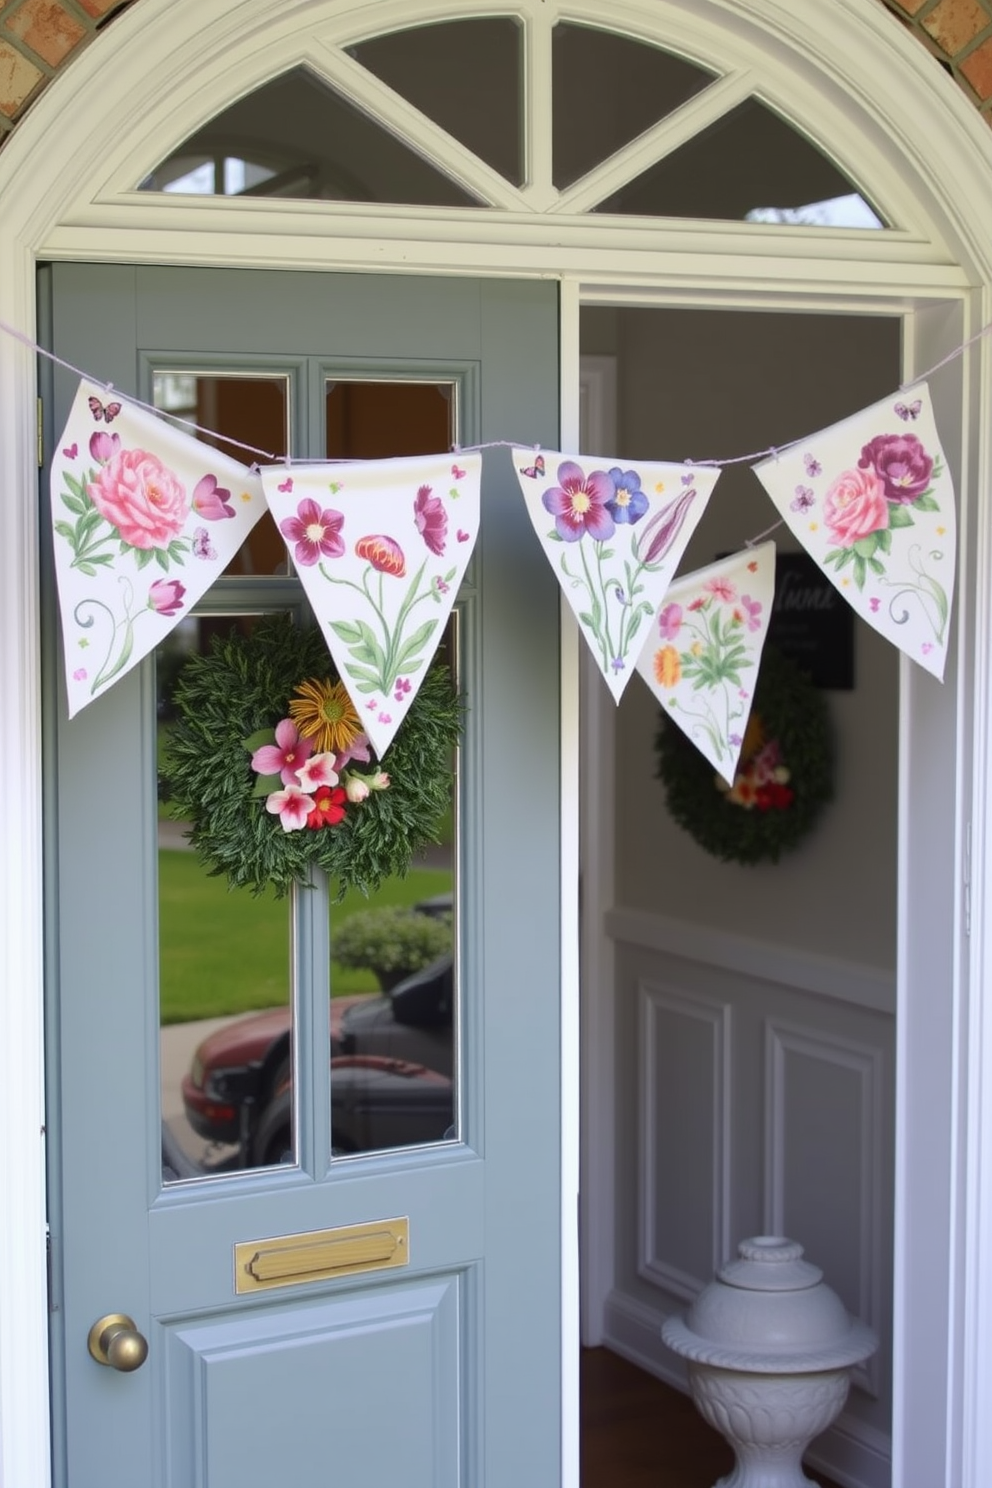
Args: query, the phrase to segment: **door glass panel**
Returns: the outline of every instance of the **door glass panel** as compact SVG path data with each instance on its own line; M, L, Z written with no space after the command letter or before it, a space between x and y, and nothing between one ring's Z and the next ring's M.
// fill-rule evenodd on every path
M288 453L290 445L290 388L288 376L270 374L220 373L162 369L153 375L153 406L172 416L191 434L190 424L196 424L195 437L247 465L265 457L251 451L266 451L276 460ZM231 575L268 575L286 572L286 545L267 511L259 520L225 571Z
M482 17L445 22L391 33L355 44L347 49L356 60L516 186L522 183L521 92L521 28L511 17Z
M667 51L616 33L566 22L555 25L552 35L553 93L553 183L560 189L570 185L676 109L712 81L713 74Z
M333 1157L456 1138L458 959L455 954L457 762L452 760L451 810L438 825L439 842L416 858L406 879L389 882L367 901L352 895L330 908L331 974L331 1122ZM433 453L452 447L457 429L457 385L450 382L327 379L325 389L327 458L384 458ZM453 615L437 654L458 679L457 616Z
M478 206L479 202L430 163L303 67L298 67L238 100L193 134L140 184L139 190L204 195L253 196L446 206Z
M243 1171L270 1161L296 1160L291 1108L287 1106L283 1147L274 1160L255 1141L258 1113L291 1084L293 1007L291 984L292 900L229 889L225 878L210 876L190 847L184 822L175 818L160 785L158 867L161 1097L163 1128L163 1179L166 1183ZM250 619L189 617L165 640L156 653L156 702L159 759L167 752L174 715L172 695L185 663L192 653L207 651L214 632L228 633L233 625L250 626Z
M885 224L838 167L793 127L755 99L748 100L595 207L602 213L769 222L794 225L882 228Z

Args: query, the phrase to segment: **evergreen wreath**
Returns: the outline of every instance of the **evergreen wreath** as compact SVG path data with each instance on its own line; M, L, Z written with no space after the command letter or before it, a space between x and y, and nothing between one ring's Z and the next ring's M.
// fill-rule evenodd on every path
M189 840L213 876L226 875L232 888L249 887L257 895L271 885L280 897L317 867L336 881L341 896L350 887L369 894L387 877L406 873L415 852L437 838L439 823L450 802L453 760L461 731L462 709L446 665L434 662L379 768L370 761L369 744L318 629L299 626L283 615L259 618L249 636L234 628L227 636L214 636L207 654L194 654L184 663L171 698L176 713L161 768L161 785L172 815L190 822Z
M656 742L658 769L671 815L706 851L724 861L752 864L765 860L776 862L781 854L794 849L808 833L833 793L833 751L829 715L825 697L799 668L773 647L764 647L752 710L733 787L714 774L713 766L664 714Z

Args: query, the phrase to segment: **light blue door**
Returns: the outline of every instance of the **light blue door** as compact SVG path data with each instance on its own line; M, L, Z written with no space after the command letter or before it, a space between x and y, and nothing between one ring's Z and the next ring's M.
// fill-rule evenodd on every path
M411 1062L411 1030L388 1022L390 1043L366 1046L392 1080L450 1090L442 1127L414 1123L397 1133L383 1125L339 1143L338 1096L346 1077L327 1060L334 917L322 889L297 895L285 927L292 1038L274 1011L269 1025L217 1019L213 1071L184 1066L193 1122L254 1121L247 1147L233 1128L188 1161L168 1145L184 1117L172 1113L163 1070L175 1049L159 1028L159 981L165 977L165 866L185 874L190 856L160 851L156 753L162 703L150 660L67 723L53 592L49 592L50 901L53 1350L56 1484L79 1488L551 1488L559 1482L560 1395L558 606L555 585L529 529L506 449L485 455L482 537L461 596L450 644L468 706L451 858L455 882L454 1019L432 1083L414 1072L432 1062L430 1018ZM272 424L251 400L271 392L296 456L324 454L338 390L401 387L440 402L461 445L506 439L553 446L557 435L557 292L549 283L57 264L41 276L51 347L62 360L173 412L189 397L227 433L221 394L237 383L242 429ZM202 608L199 634L273 609L306 616L297 582L247 555L240 575L219 580ZM221 1065L233 1038L249 1076L270 1081L251 1101ZM48 424L58 434L76 384L73 374L55 371ZM109 1365L96 1358L118 1325L94 1323L126 1316ZM243 1291L245 1244L265 1285ZM279 1027L291 1064L267 1065ZM267 1102L269 1142L259 1145L258 1103ZM273 1139L278 1098L288 1125ZM386 1253L399 1265L365 1268Z

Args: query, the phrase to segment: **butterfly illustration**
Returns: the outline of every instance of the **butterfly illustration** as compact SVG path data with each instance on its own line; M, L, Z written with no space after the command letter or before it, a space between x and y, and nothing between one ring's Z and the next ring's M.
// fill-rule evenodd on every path
M192 544L192 550L195 557L207 560L215 559L217 555L209 536L208 530L201 526L195 529Z
M520 472L526 476L532 478L542 478L545 474L545 461L543 455L538 454L532 466L520 468Z
M808 487L799 485L796 489L794 498L790 503L790 509L796 512L806 512L814 505L815 499L814 492Z
M807 453L804 458L804 465L807 476L812 477L818 477L822 472L822 465L811 454Z
M329 490L332 495L336 495L342 488L342 483L340 482L333 481L329 483Z
M909 405L900 402L895 405L894 410L898 417L904 421L915 420L920 414L922 407L922 400L918 399Z
M694 472L691 471L681 476L681 485L686 486L693 484L694 478Z
M279 483L278 488L279 492L284 493L291 493L293 489L293 478L289 477L285 482Z
M122 404L118 401L103 404L96 396L91 395L88 399L88 404L92 415L98 423L103 418L108 425L122 412Z
M467 471L456 464L453 464L451 468L451 475L456 481L464 479L467 475Z
M456 487L452 487L448 492L449 498L454 499L459 499L461 493L460 493Z

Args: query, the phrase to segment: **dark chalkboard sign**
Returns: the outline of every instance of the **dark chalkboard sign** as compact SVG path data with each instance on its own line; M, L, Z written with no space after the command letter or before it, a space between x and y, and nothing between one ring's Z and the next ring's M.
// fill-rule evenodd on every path
M814 685L822 688L850 690L854 688L854 612L808 554L779 552L777 556L775 598L767 640L809 674Z

